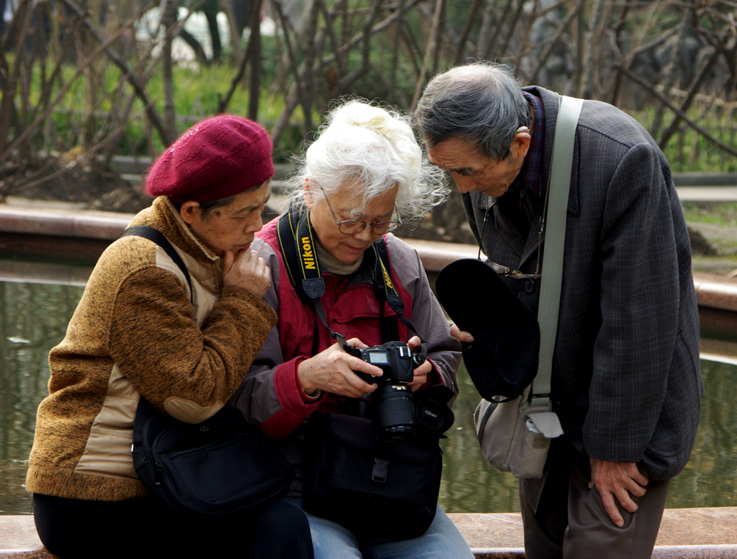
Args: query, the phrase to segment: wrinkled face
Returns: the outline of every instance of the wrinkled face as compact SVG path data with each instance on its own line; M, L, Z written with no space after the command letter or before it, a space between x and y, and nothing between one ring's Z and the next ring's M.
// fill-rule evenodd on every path
M249 249L255 233L260 230L263 224L261 215L270 196L271 188L269 180L260 186L246 191L236 196L231 203L214 209L203 217L202 209L198 202L190 201L183 204L180 211L180 215L200 241L221 258L226 251L231 251L235 254L243 250Z
M363 189L355 184L343 185L334 192L325 194L318 188L316 183L307 181L305 185L305 202L310 211L310 219L316 235L322 247L337 260L346 264L353 264L380 236L372 233L371 227L366 227L363 231L350 235L341 233L335 221L358 220L371 224L392 220L397 192L397 187L392 188L380 196L371 199L361 211L356 214L354 210L362 206ZM330 209L336 214L334 219Z
M466 138L454 137L442 142L434 147L428 147L429 160L435 165L450 172L459 191L465 193L473 191L482 193L488 196L497 197L505 193L518 175L523 165L525 156L529 147L529 133L517 133L510 146L510 154L504 160L496 160L482 154L478 151L474 142Z

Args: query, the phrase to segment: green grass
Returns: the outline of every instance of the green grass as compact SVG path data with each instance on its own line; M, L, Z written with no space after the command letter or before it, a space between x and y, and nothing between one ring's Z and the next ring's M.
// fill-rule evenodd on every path
M107 64L88 68L87 72L76 75L76 68L71 65L63 66L60 79L55 83L51 99L55 99L62 84L72 84L54 108L50 125L46 129L51 135L36 134L33 138L34 149L65 151L77 145L91 146L117 127L110 116L128 103L133 91L117 67ZM220 102L229 92L236 70L228 65L214 64L206 67L177 66L174 75L174 107L178 120L177 129L180 134L194 122L218 112ZM117 152L128 155L148 155L148 138L153 141L154 150L159 152L165 148L158 135L148 131L143 102L137 97L126 120L124 129L118 141ZM259 109L258 120L268 128L278 119L284 109L284 96L266 80L259 93ZM39 107L41 95L41 70L37 64L30 73L26 82L30 84L27 105L31 110L25 116L25 122L30 124L44 107ZM160 119L164 119L165 98L163 78L158 70L144 86L148 99L154 106ZM249 95L244 83L235 88L225 112L247 116L249 108ZM286 157L301 139L301 132L296 135L291 131L284 137L284 145L276 146L278 155ZM304 116L299 106L291 117L291 122L300 122ZM90 91L88 83L96 83L95 91ZM321 121L317 112L313 117L314 122ZM16 91L16 98L20 99L24 92ZM51 72L51 67L46 67L46 76ZM12 67L13 60L9 56L9 63Z
M57 105L44 134L36 134L33 139L33 149L65 151L77 145L88 146L95 144L117 127L108 115L120 110L132 96L132 89L116 67L100 59L76 76L77 68L71 64L64 65L60 79L54 84L55 92L62 85L74 80L69 89ZM193 122L217 112L220 102L230 89L236 68L228 64L214 64L210 66L181 65L174 68L174 108L179 119L177 128L180 133ZM737 158L716 147L713 143L689 128L685 128L665 146L664 151L675 173L692 172L719 173L737 172ZM149 155L149 138L156 153L166 148L157 135L148 131L143 103L138 98L134 103L116 147L118 153L129 155ZM277 59L277 53L269 51L262 68L263 82L260 92L258 120L269 129L284 111L284 91L274 86L276 70L272 62ZM703 116L694 108L688 115L712 134L728 145L737 145L737 130L734 120L717 108ZM22 106L20 99L26 97L31 108L38 108L41 92L41 66L37 61L22 81L28 84L28 92L16 90L16 105ZM144 87L149 100L163 121L165 98L163 79L159 67ZM293 151L298 151L304 132L298 125L286 132L275 152L277 159L286 160ZM244 115L248 114L249 94L243 83L237 87L227 107L226 112ZM357 94L382 99L382 88L368 77L355 86ZM632 114L647 127L652 124L655 109L649 108ZM411 98L415 85L408 83L398 89ZM301 123L303 115L299 107L290 118L293 123ZM322 120L316 110L311 119L315 125ZM25 115L26 122L32 122L37 112ZM9 67L13 66L13 55L5 54ZM378 52L377 65L387 53ZM51 64L47 63L46 76L52 72ZM264 48L273 50L274 46L266 41ZM413 73L400 71L397 77ZM318 85L323 85L318 77Z
M727 152L692 128L684 126L682 122L679 132L673 135L663 150L674 172L679 173L693 172L698 173L737 173L737 157ZM737 148L737 127L735 123L735 116L717 108L712 109L709 113L704 115L698 108L692 108L688 113L689 118L719 141L733 148ZM649 130L653 122L655 113L654 108L648 108L641 111L629 113ZM661 128L661 133L667 128L673 117L666 118Z
M702 203L684 202L682 205L687 222L706 223L723 226L737 227L737 203L722 203L718 204L710 203Z

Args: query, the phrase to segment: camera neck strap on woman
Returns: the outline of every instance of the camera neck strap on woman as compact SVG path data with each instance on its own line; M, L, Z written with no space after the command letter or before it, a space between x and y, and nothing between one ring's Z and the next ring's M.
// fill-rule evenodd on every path
M194 294L191 277L188 270L180 256L165 236L158 229L144 225L139 225L126 228L121 234L119 238L130 236L139 236L152 241L162 248L182 272L188 283L190 291L190 301L194 302L193 298Z
M308 211L292 203L288 212L279 219L277 231L280 246L290 281L301 300L314 308L315 313L330 334L347 352L352 353L353 348L348 346L343 335L332 330L329 326L321 300L325 290L325 281L322 275L316 246L317 242ZM420 337L422 344L421 351L426 351L426 342L419 334L410 320L404 315L405 305L392 280L390 272L391 268L385 239L381 237L373 243L371 253L374 259L373 289L382 310L381 328L383 342L398 340L398 330L396 321L382 315L385 300L395 313L398 320ZM313 347L313 354L317 353L318 347ZM314 344L317 344L318 337L314 336Z

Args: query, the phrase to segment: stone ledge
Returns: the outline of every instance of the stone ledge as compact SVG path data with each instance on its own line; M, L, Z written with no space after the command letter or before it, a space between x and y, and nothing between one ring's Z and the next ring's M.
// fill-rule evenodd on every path
M728 545L714 546L657 546L652 555L652 559L733 559L737 557L737 547ZM473 548L475 559L525 559L525 554L523 549L497 549Z
M737 558L737 507L710 507L698 508L666 509L656 543L658 547L727 546L734 550ZM517 513L452 513L448 515L458 527L466 540L472 548L515 549L524 547L521 516Z
M110 242L114 241L125 228L134 216L130 214L75 209L63 204L50 207L45 204L29 203L14 205L0 204L0 249L32 255L71 255L94 262ZM733 331L737 326L737 279L698 273L693 276L699 304L702 309L710 309L715 316L711 321L717 321L721 331ZM426 271L431 277L448 264L460 258L476 258L479 249L474 245L405 239L419 254Z
M666 509L652 559L697 559L706 558L737 559L737 507L715 507L711 508ZM516 513L450 513L450 517L457 526L473 550L477 559L524 559L521 517ZM0 558L50 559L54 557L43 549L36 533L32 515L8 515L0 517Z

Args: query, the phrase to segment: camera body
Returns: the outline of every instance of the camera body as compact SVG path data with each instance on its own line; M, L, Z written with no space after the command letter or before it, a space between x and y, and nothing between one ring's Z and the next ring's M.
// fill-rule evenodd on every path
M401 439L414 435L416 431L416 415L413 394L408 385L412 383L415 369L426 360L426 347L423 343L421 353L415 353L403 342L394 341L377 346L361 349L345 347L346 351L373 365L381 368L384 374L378 377L362 373L356 373L368 383L380 385L372 395L374 426L381 437L392 439Z
M382 377L376 377L366 374L358 373L361 378L369 383L387 383L395 385L411 384L414 376L414 369L424 361L425 357L415 353L404 342L393 341L384 344L363 349L355 349L355 355L366 362L381 368L384 373Z

